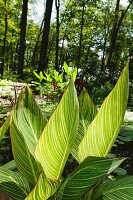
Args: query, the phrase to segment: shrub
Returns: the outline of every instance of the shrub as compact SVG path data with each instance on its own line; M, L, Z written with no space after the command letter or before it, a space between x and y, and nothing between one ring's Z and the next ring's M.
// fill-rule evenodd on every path
M133 176L126 176L113 180L109 180L108 175L120 165L126 158L111 158L107 156L119 132L126 108L128 96L128 66L126 66L123 71L116 85L109 95L103 103L99 111L97 109L93 103L86 90L83 90L78 99L73 81L71 80L58 106L48 121L46 120L35 101L29 88L27 87L20 95L16 105L11 112L7 120L0 130L0 140L2 138L9 126L10 126L10 131L14 161L5 165L0 167L0 189L9 195L12 199L19 200L43 200L47 199L72 200L76 199L85 200L110 199L114 200L121 199L131 199L133 195ZM79 164L65 179L62 174L70 153L72 154Z

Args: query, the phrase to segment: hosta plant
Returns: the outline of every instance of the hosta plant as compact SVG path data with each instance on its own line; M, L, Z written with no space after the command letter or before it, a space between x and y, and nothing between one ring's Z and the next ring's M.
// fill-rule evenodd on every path
M57 108L48 121L41 112L32 95L31 90L27 87L24 92L21 93L17 102L4 125L0 128L0 138L1 140L9 127L10 129L10 133L14 160L0 167L0 190L4 192L14 200L44 200L48 199L55 200L87 200L110 199L114 200L125 199L132 199L133 195L133 176L123 176L110 181L109 176L126 158L110 158L108 155L112 146L115 141L121 126L126 107L128 95L128 66L126 66L122 72L120 77L116 85L104 102L98 111L96 107L89 96L86 90L83 90L78 98L73 81L71 80ZM78 166L66 177L63 176L66 163L70 154L77 160Z

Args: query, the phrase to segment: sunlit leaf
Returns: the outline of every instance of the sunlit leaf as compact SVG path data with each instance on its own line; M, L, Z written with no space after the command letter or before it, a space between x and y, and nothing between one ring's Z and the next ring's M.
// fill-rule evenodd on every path
M12 121L10 131L12 144L12 148L14 159L16 163L16 165L19 170L26 178L31 184L35 184L36 183L40 172L37 164L35 160L31 154L30 153L23 136L18 129L15 124L14 121Z
M77 133L78 125L79 112L77 95L75 90L74 83L71 81L62 98L60 103L48 122L43 132L37 145L35 155L36 153L36 158L41 165L43 169L46 176L50 179L56 180L60 179L60 177L63 171L64 167L69 155L74 141Z
M5 169L12 170L16 169L16 164L14 160L13 160L11 161L10 161L7 163L1 166L0 165L0 170Z
M41 70L39 74L40 76L40 81L42 81L44 77L43 74L43 72Z
M78 133L74 142L73 149L72 147L72 152L71 152L75 159L78 161L78 147L83 138L86 133L88 126L93 120L95 117L97 113L97 109L95 105L89 95L86 89L83 89L79 97L79 124Z
M76 80L77 75L78 71L77 68L75 68L69 72L68 75L72 76L74 81Z
M41 174L35 187L32 191L27 197L26 200L46 200L54 194L60 185L60 180L59 182L57 181L58 182L53 182L47 179Z
M44 73L46 77L45 80L49 81L47 82L52 82L53 79L51 78L51 74L47 74L45 71Z
M34 71L33 70L34 75L40 80L40 76Z
M10 124L10 113L8 117L2 126L1 128L0 126L0 142L2 140L5 134L6 134Z
M68 66L66 62L64 62L63 66L66 73L70 72L69 71L69 70Z
M126 108L127 104L128 94L128 66L126 66L122 72L120 77L116 85L109 95L105 100L102 105L98 113L93 121L90 125L87 130L87 132L79 146L79 152L78 150L79 159L80 161L84 160L87 156L98 156L102 157L107 156L112 146L115 141L121 126Z
M34 98L30 89L27 87L25 90L24 94L23 92L23 98L20 102L20 105L15 107L13 119L19 131L20 131L24 138L29 150L33 157L34 157L35 153L35 147L37 143L47 122L46 118L43 115Z

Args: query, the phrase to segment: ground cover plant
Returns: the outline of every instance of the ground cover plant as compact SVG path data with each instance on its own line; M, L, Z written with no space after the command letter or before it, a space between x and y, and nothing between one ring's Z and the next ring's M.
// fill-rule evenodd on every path
M112 199L116 200L123 199L132 199L133 193L133 176L123 176L122 178L118 177L113 180L108 178L109 174L115 170L126 158L112 158L108 156L112 146L116 139L119 132L126 108L128 96L128 66L126 66L122 72L120 77L116 85L109 95L104 101L100 109L98 110L92 101L86 90L82 91L78 99L73 80L72 79L64 93L60 102L56 109L48 121L47 120L42 113L33 97L31 90L28 87L21 93L17 102L6 121L0 129L0 140L2 139L8 128L10 128L10 133L12 144L12 148L14 160L0 167L0 190L4 192L14 200L43 200L47 199L72 200L76 199L85 200ZM67 177L63 177L63 172L67 161L70 154L72 154L79 164Z

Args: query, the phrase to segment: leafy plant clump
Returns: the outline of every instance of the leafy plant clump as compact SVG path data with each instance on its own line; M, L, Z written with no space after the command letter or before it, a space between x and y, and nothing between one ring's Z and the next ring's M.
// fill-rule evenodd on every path
M33 82L37 85L37 87L36 89L40 91L40 95L42 98L44 94L48 99L51 99L56 102L59 102L60 98L62 95L62 91L64 91L64 90L67 85L69 81L69 78L72 77L75 79L77 74L77 68L73 68L71 71L68 66L64 61L63 71L64 72L60 73L59 72L55 70L48 72L50 73L43 72L41 71L38 75L34 70L34 74L38 80L38 81Z
M109 174L115 170L126 158L112 158L108 157L111 148L115 141L121 126L126 108L128 96L128 66L126 66L123 71L116 85L109 95L103 103L99 111L97 109L91 99L86 90L83 90L78 99L73 81L71 80L58 106L48 121L46 120L35 101L29 88L27 87L24 92L21 93L17 102L6 121L0 130L0 139L2 139L9 126L12 145L14 160L0 167L0 189L8 195L14 200L44 200L48 199L55 200L87 200L110 199L114 200L125 199L131 199L133 195L133 176L125 176L112 180L108 179ZM63 177L63 172L67 161L70 154L72 154L79 164L67 178Z

